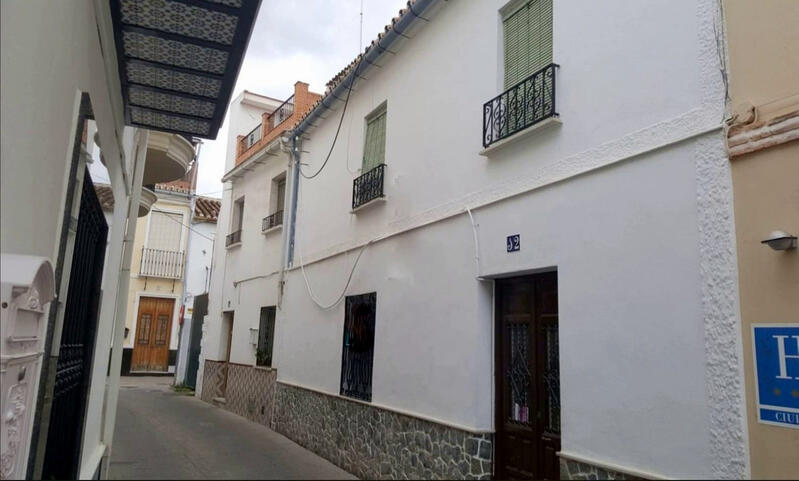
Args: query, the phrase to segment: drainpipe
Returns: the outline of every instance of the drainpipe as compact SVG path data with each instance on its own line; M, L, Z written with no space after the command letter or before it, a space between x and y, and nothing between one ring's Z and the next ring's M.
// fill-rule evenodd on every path
M101 468L101 473L108 473L116 418L126 315L127 313L131 262L137 223L141 189L149 134L147 130L141 129L137 131L138 137L132 183L131 194L128 200L128 220L123 240L123 256L118 283L118 294L116 302L115 326L113 332L111 361L107 383L101 437L106 449L102 459Z

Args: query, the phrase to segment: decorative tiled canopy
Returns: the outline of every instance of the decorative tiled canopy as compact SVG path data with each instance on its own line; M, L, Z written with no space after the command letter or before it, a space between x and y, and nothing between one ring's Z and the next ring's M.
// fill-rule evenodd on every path
M110 0L115 39L127 123L134 126L191 136L215 139L222 122L254 23L261 0Z

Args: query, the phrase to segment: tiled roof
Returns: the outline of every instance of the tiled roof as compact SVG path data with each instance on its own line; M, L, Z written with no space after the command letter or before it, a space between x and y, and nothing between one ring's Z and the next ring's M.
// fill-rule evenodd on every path
M297 120L289 129L292 130L299 126L306 118L311 115L324 100L350 73L360 62L365 55L373 48L375 48L384 37L403 17L409 14L413 14L413 7L417 0L408 0L406 7L399 10L398 15L393 18L390 23L385 26L384 31L379 33L377 37L363 51L344 68L338 73L326 84L327 88L325 93L307 112L307 113Z
M101 184L95 183L94 186L96 194L103 210L111 211L114 207L114 198L112 188L107 184Z
M221 202L219 199L204 197L197 197L195 204L195 209L194 216L196 221L211 222L216 223L218 218L219 213L221 206Z

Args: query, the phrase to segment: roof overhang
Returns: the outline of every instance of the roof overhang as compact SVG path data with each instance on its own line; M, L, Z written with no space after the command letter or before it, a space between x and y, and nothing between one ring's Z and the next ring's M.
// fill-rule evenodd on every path
M211 139L215 139L225 115L257 14L261 0L110 0L110 4L126 124L154 130Z

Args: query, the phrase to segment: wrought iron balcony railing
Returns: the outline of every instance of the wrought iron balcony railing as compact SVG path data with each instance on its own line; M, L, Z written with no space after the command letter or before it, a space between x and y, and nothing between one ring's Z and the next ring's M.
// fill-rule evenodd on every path
M241 242L241 238L242 230L240 229L231 233L226 236L226 247L236 244Z
M260 124L257 126L242 139L243 144L242 151L246 151L261 139L262 135L262 124Z
M262 219L262 233L272 228L282 225L283 221L283 209L276 212Z
M184 252L144 248L142 248L142 255L140 265L140 275L147 277L156 277L172 279L180 279L183 277L184 263Z
M384 176L385 164L380 164L367 172L356 178L353 182L353 187L352 208L353 210L373 200L384 196Z
M530 127L548 118L558 116L556 109L555 73L558 65L553 63L536 72L530 76L484 104L483 111L483 146L487 147L494 143Z
M294 113L294 95L292 95L268 116L268 125L270 130L273 129L289 118Z

